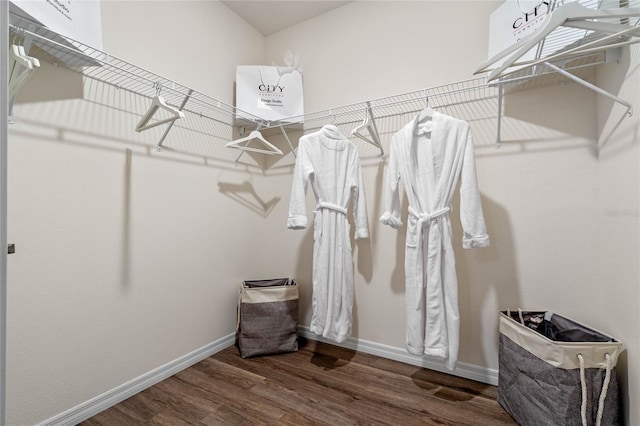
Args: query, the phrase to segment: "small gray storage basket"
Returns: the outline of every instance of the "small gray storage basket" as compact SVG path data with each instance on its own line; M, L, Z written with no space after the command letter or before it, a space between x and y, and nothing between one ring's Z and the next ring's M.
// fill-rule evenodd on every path
M521 426L556 425L608 426L619 424L618 392L615 368L619 354L622 350L622 343L598 331L551 312L515 310L500 313L499 374L498 402Z
M298 351L297 333L299 297L298 286L294 279L284 278L276 279L243 281L241 285L238 308L237 339L238 345L242 358L263 355Z

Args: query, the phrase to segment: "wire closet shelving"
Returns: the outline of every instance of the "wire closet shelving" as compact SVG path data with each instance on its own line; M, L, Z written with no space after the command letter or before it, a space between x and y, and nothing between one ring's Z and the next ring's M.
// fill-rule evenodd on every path
M84 77L123 91L151 99L160 92L167 104L180 109L184 113L211 120L214 124L213 132L225 137L230 134L229 127L233 126L235 117L240 111L234 106L172 80L70 38L59 35L47 29L28 22L20 21L23 26L10 23L10 33L14 40L21 39L23 43L30 43L32 48L30 54L58 67L62 67L80 74ZM256 124L263 123L262 119L246 112L240 112L244 118ZM159 147L168 133L168 127L166 132L158 143Z
M326 124L348 127L358 126L367 113L374 122L417 113L427 106L436 109L442 109L461 119L472 117L492 115L497 121L496 136L499 145L503 95L513 90L526 89L555 83L576 76L580 78L588 74L594 66L611 60L611 56L606 49L580 51L576 46L586 45L604 37L595 31L578 30L551 32L537 48L537 58L548 56L549 61L522 67L506 76L489 82L486 77L479 77L310 113L280 121L271 122L260 118L210 96L77 41L60 35L19 17L12 16L10 32L13 39L32 46L31 54L45 61L81 74L85 78L150 99L160 92L167 103L181 110L185 115L207 119L213 124L208 131L217 140L231 141L235 129L250 127L266 130L279 127L285 134L285 128L298 127L302 124L304 132L314 131ZM614 47L621 43L633 42L635 34L631 32L622 36L605 40ZM157 144L159 150L172 127L169 124ZM573 49L576 54L570 54L554 59L554 55L563 50ZM593 2L589 7L612 7L612 3ZM575 31L580 31L580 37L576 38ZM568 44L569 32L572 41ZM639 19L632 24L638 26Z

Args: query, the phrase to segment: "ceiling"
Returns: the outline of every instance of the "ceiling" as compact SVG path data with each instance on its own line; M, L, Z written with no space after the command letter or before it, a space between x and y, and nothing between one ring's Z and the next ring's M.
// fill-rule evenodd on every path
M263 0L225 0L221 1L252 26L265 36L272 34L341 6L351 1L333 1L303 0L285 1Z

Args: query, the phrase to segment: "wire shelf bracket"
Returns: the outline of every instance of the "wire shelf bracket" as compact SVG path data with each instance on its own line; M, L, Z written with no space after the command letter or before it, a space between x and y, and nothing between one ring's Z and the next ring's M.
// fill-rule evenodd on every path
M83 76L125 91L151 99L159 83L163 88L163 97L167 103L185 114L210 120L216 125L223 126L225 131L215 137L230 142L233 128L244 126L257 130L280 129L295 157L296 151L286 131L287 128L302 128L304 132L317 130L327 123L354 128L361 124L363 110L371 120L370 136L379 135L380 123L386 123L395 117L418 113L427 107L454 111L453 116L466 120L475 115L483 115L483 119L497 117L496 148L501 147L501 129L504 97L508 86L534 81L551 74L566 77L626 106L630 115L633 111L629 103L585 81L573 74L578 70L602 63L602 52L640 40L640 26L636 24L624 28L625 33L597 33L611 28L608 22L595 22L586 24L592 29L580 29L588 34L579 44L559 52L552 33L538 47L539 54L537 59L528 64L521 65L494 79L480 77L342 106L276 121L266 120L171 80L41 27L25 22L11 23L9 27L11 35L23 38L25 43L37 47L48 61L79 73ZM156 145L156 151L161 151L175 123L171 121ZM383 144L377 143L380 153L384 155ZM237 164L244 152L241 152L236 159Z
M231 128L237 125L237 117L242 116L243 122L253 126L264 124L265 120L208 95L106 53L32 23L12 14L9 26L10 36L16 39L24 39L25 49L31 44L31 50L37 49L37 56L50 63L80 74L84 77L136 95L151 99L155 96L157 87L162 86L162 97L167 104L186 115L191 115L210 120L214 126L222 127L215 136L227 138L231 132ZM173 126L173 121L167 127L156 145L156 150L160 152Z
M577 75L577 71L607 62L612 53L632 44L640 43L640 8L637 1L628 1L625 7L613 7L600 1L580 1L568 2L555 7L554 3L543 24L533 33L501 51L479 65L474 73L490 72L487 77L488 84L511 87L517 84L552 74L557 74L573 81L626 107L628 114L632 116L633 110L630 103L589 82ZM520 60L526 55L535 48L535 57L529 60Z

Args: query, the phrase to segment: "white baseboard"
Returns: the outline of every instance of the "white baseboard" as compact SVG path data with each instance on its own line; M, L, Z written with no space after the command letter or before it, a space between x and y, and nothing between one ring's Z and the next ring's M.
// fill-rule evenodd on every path
M350 337L344 343L337 343L326 339L311 332L307 326L299 326L299 334L308 339L320 341L354 350L409 364L488 384L498 386L498 371L493 369L459 362L455 371L450 371L445 367L444 362L432 357L421 357L408 353L405 348L399 348L355 338Z
M155 384L160 382L190 366L234 344L236 336L234 332L170 362L117 387L79 405L41 423L37 426L68 426L75 425L140 392Z
M97 414L200 361L234 344L236 336L234 332L170 362L64 412L39 424L38 426L70 426L75 425ZM433 358L416 356L408 353L405 349L354 338L348 338L344 343L337 343L323 338L309 331L307 326L299 326L299 334L308 339L320 341L358 351L405 363L493 385L498 385L498 371L492 369L464 363L458 363L456 370L452 372L446 369L443 362Z

